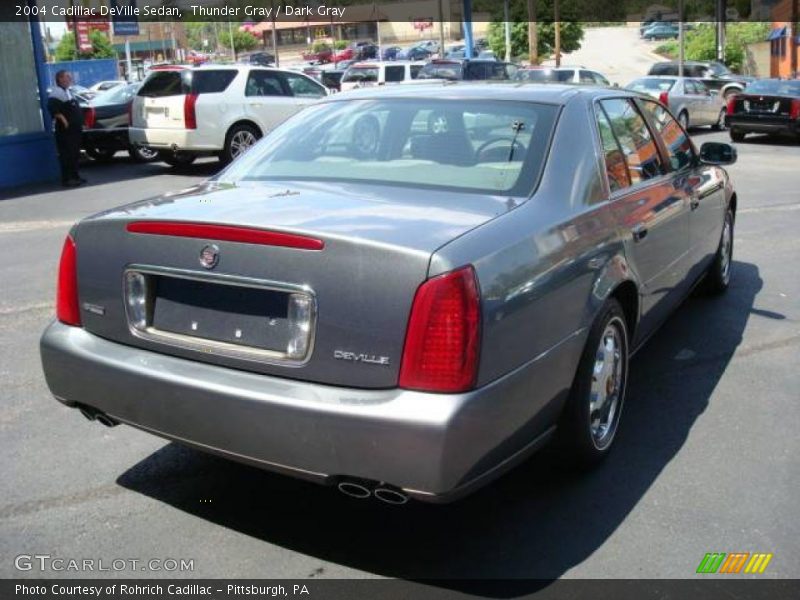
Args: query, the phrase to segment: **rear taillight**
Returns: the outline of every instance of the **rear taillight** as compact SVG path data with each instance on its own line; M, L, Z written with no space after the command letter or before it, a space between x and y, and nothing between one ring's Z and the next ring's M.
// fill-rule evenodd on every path
M790 119L800 119L800 99L792 99L790 107Z
M184 101L184 111L185 129L197 129L196 108L196 104L198 96L197 94L186 94Z
M732 115L735 113L736 103L738 99L738 95L732 95L727 101L726 108L726 112L728 115Z
M668 92L665 91L660 93L659 98L659 102L661 102L664 106L668 106L669 104L669 96Z
M413 303L406 336L399 379L399 387L430 392L463 392L475 386L478 366L480 337L480 303L478 287L474 270L470 265L455 271L428 280L418 289Z
M95 127L96 121L96 111L94 107L90 107L84 111L84 129L91 129Z
M56 304L56 315L58 320L66 325L81 326L81 322L78 299L77 273L76 262L76 245L71 236L67 236L63 246L59 265Z

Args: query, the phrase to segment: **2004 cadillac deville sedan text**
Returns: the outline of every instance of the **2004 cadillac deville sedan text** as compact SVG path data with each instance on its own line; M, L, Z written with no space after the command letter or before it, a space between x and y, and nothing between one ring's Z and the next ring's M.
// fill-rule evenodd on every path
M531 454L555 433L578 460L592 464L609 452L622 414L630 355L700 280L712 291L724 291L730 276L736 196L722 167L737 158L730 145L707 143L698 151L673 117L658 102L616 90L553 86L481 85L407 86L335 96L290 119L218 176L194 188L98 214L76 224L65 241L59 271L56 320L45 332L40 345L47 384L58 399L109 425L120 422L227 457L392 502L450 500L471 491Z

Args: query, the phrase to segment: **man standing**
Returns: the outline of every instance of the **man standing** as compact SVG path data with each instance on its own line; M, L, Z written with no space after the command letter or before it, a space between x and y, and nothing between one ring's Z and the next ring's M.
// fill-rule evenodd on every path
M56 73L55 80L56 86L51 90L48 102L48 109L54 120L54 130L61 171L62 183L65 187L76 187L86 183L86 179L81 178L78 172L83 121L83 111L69 89L72 84L72 78L69 72L62 70Z

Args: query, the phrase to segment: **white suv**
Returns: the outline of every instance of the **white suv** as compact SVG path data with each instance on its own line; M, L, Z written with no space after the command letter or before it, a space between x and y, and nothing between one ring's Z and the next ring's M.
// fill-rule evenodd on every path
M304 74L292 71L248 65L210 65L196 68L184 67L162 67L151 72L133 101L129 137L132 144L158 150L162 160L174 165L190 164L198 155L218 155L223 162L232 161L252 146L260 138L290 116L329 93L324 86Z
M413 82L426 63L414 61L392 61L390 62L361 62L350 65L341 78L341 92L357 88L391 84Z

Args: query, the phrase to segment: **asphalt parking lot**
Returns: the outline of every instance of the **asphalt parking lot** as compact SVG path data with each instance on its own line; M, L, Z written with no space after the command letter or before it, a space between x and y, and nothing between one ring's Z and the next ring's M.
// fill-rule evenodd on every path
M0 202L0 377L4 383L0 405L0 449L4 462L0 508L0 573L1 577L95 576L304 578L308 577L493 578L617 577L690 578L706 552L769 552L775 555L763 577L797 577L800 553L800 437L800 276L800 145L755 136L738 145L739 162L729 169L739 194L732 286L724 297L692 296L633 360L628 398L615 451L597 471L581 474L566 471L554 452L545 452L469 499L448 506L409 505L398 507L344 497L335 491L288 479L189 450L128 427L104 428L51 399L41 374L37 338L52 316L56 265L64 237L72 221L96 211L189 185L216 172L216 162L201 162L179 173L159 163L139 166L122 159L110 166L90 165L84 170L90 186L68 191L46 186L18 191ZM85 573L16 570L13 559L20 554L43 554L70 559L192 559L193 572L135 571ZM697 132L697 141L727 140L728 134Z

